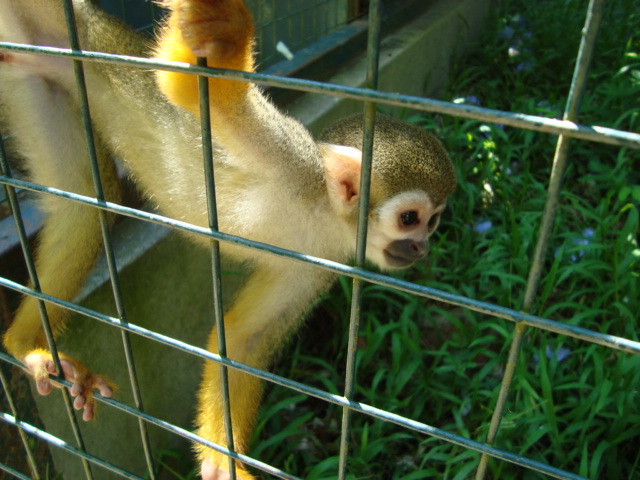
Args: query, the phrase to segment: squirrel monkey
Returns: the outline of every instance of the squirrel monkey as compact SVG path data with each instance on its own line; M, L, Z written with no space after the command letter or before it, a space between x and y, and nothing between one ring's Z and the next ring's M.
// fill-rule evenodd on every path
M339 262L346 262L354 255L363 127L361 115L351 116L329 127L318 142L300 123L277 110L253 83L209 78L211 119L215 153L216 187L220 231ZM103 182L108 201L118 201L119 195L112 155L122 159L143 192L167 216L202 226L208 226L204 176L202 164L197 77L165 71L151 72L113 64L87 62L85 72ZM407 267L427 254L429 236L434 232L456 181L452 163L439 141L425 130L378 114L375 128L367 258L385 271ZM92 191L71 60L0 51L0 95L17 149L25 159L33 182L89 195ZM196 56L205 56L212 67L254 71L253 22L242 0L165 0L170 13L153 49L148 51L148 41L86 1L74 0L80 43L83 49L196 63ZM221 252L248 264L253 270L224 315L229 358L260 368L269 368L274 355L297 328L315 299L330 287L335 275L306 265L222 242ZM76 294L100 250L99 220L94 209L47 197L42 202L49 215L41 233L36 266L43 292L68 300ZM59 0L0 0L0 40L63 47L69 46ZM55 373L51 356L47 349L35 299L24 298L4 339L4 346L30 370L42 395L51 391L50 373ZM232 421L236 451L245 451L260 401L261 385L257 378L229 369ZM206 362L196 415L199 435L225 445L218 364ZM91 372L75 359L61 355L63 374L73 385L74 405L87 421L94 416L93 388L110 397L114 387L108 380ZM228 479L228 461L224 455L197 445L203 479ZM62 309L46 305L54 333L63 331L65 315ZM208 349L217 353L216 329L208 339ZM254 478L241 466L237 467L239 478Z

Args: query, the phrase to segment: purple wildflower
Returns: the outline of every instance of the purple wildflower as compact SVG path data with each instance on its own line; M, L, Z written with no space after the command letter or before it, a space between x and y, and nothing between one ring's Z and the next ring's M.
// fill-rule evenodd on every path
M479 221L475 223L473 228L475 232L479 234L483 234L485 233L493 227L492 223L489 219L484 221Z

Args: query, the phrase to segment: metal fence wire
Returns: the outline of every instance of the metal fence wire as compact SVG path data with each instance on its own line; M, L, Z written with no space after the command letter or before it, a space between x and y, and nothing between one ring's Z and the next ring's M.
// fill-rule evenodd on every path
M152 425L226 453L233 459L277 477L291 479L296 477L278 468L212 443L185 429L145 413L130 345L130 335L141 336L171 348L239 370L264 380L342 408L339 479L347 478L349 470L351 415L357 412L482 454L475 474L477 479L486 478L489 458L513 463L526 469L562 479L577 479L581 476L494 446L500 423L508 404L508 398L525 335L534 328L635 355L640 355L640 343L531 314L559 200L569 141L577 139L640 150L640 135L614 129L577 124L576 118L603 9L604 0L590 0L570 92L562 120L552 119L412 96L377 91L377 61L379 52L380 1L371 0L369 15L368 63L367 88L355 88L264 74L214 71L203 65L188 67L179 64L80 50L70 0L64 0L72 49L33 46L2 42L0 49L73 59L86 137L91 150L90 160L94 177L95 197L88 197L14 178L11 174L4 149L0 148L3 185L15 219L32 286L26 287L7 278L0 278L0 285L21 294L30 295L39 300L43 324L47 325L45 303L56 305L118 329L121 333L134 399L133 406L97 395L99 402L124 412L137 420L150 478L155 478L156 467L149 442L147 428ZM372 134L371 120L377 105L404 107L421 111L478 120L557 135L557 146L541 225L527 283L524 303L518 311L366 270L363 266L367 215L360 214L356 265L349 266L258 243L219 232L216 226L214 195L210 195L210 228L203 228L160 215L106 201L100 184L82 62L106 62L122 64L130 68L161 69L200 75L203 106L204 165L212 166L205 77L224 77L308 93L335 95L364 102L366 118L364 178L370 170ZM218 243L227 242L302 262L354 279L344 395L339 395L248 366L128 322L113 252L111 235L106 217L108 213L130 217L210 239L217 325L223 329ZM373 284L511 321L514 327L498 400L495 405L485 441L478 441L354 400L356 357L363 284ZM102 233L117 315L111 316L41 293L17 196L16 188L59 197L96 208L101 212ZM21 419L2 367L0 373L10 411L0 413L5 423L18 429L31 469L30 473L20 472L7 465L0 465L0 470L19 478L48 478L34 459L31 437L38 438L54 448L71 452L83 461L86 478L93 478L93 468L107 469L117 477L142 478L115 465L107 458L98 458L85 448L67 390L62 388L75 438L73 445ZM5 365L21 366L14 358L0 353L0 358ZM207 170L207 186L214 190L213 171ZM360 213L367 211L367 195L361 195ZM57 350L52 334L48 332L48 342L53 353ZM128 441L108 438L104 441ZM230 425L227 411L226 425Z
M283 58L290 58L291 52L300 50L345 25L348 20L352 20L360 11L356 8L349 8L349 0L290 0L286 2L271 0L267 1L249 0L245 3L251 9L256 28L256 40L257 62L263 70ZM95 0L95 3L109 13L126 20L130 25L139 30L149 32L153 31L154 23L162 18L162 10L157 4L143 0L118 1L114 0Z

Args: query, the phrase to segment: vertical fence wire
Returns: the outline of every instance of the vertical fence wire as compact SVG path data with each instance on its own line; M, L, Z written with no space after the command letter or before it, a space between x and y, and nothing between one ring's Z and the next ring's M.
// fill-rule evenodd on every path
M17 429L26 454L29 467L33 479L38 480L40 479L36 461L26 433L21 429ZM18 420L19 414L14 401L10 390L10 386L4 374L3 368L0 368L0 382L2 385L5 392L9 407L14 417ZM0 150L2 147L0 142L0 144Z
M92 124L86 82L83 65L80 60L74 60L73 63L79 104L82 118L89 161L96 198L99 203L106 203L100 176L100 170ZM118 315L123 324L128 324L123 301L111 237L109 221L104 210L98 209L99 219L103 242L114 299ZM140 410L144 411L129 334L126 330L121 330L121 336L130 383L136 407ZM64 0L64 10L68 36L72 51L81 51L78 36L72 0ZM155 479L155 468L146 424L142 419L138 420L140 436L149 473L151 480Z
M42 293L36 269L33 255L30 248L18 199L14 187L5 184L4 188L15 223L18 236L27 269L32 290ZM55 377L63 377L63 372L44 300L36 299L47 345L51 354L56 372ZM85 451L85 447L78 421L75 415L69 391L62 387L61 393L74 438L80 451ZM0 148L0 169L5 177L12 178L11 171L3 148ZM93 479L90 464L83 458L82 463L86 479Z
M374 102L366 102L364 108L364 130L362 154L362 162L359 195L357 233L355 266L363 267L365 262L371 177L376 105ZM352 285L352 293L348 341L344 397L351 402L355 391L357 350L364 281L354 278ZM378 81L378 67L380 36L381 0L372 0L370 6L367 58L367 87L376 90ZM347 473L347 463L350 439L352 410L346 406L343 410L341 430L338 479L345 480Z
M570 141L569 137L560 134L557 141L552 167L544 212L526 287L522 310L528 313L532 309L558 205ZM562 120L576 121L580 104L585 88L587 75L593 53L603 11L605 0L590 0L586 14L585 25L582 31L582 37L567 102ZM507 402L527 327L524 323L516 323L498 397L489 426L486 441L487 445L494 445ZM485 452L481 457L476 473L476 480L485 479L489 458Z
M200 115L204 167L207 196L209 229L214 232L218 232L218 220L214 176L213 149L211 131L211 122L209 104L209 83L207 77L199 76L198 80ZM215 327L217 335L218 349L220 356L225 358L227 354L222 294L220 258L219 241L211 240L211 256L213 283L213 294ZM220 386L222 394L222 400L223 418L227 447L231 451L235 451L232 425L231 408L229 391L228 368L220 363ZM231 480L235 480L236 476L235 459L229 455L229 471ZM197 59L199 66L207 66L207 59L201 57Z
M19 429L19 433L27 458L27 462L31 471L32 476L35 480L39 480L40 477L35 459L27 437L23 430ZM18 412L10 390L9 384L5 377L3 369L0 367L0 381L5 392L9 407L14 417L19 418ZM2 132L0 132L0 170L5 176L8 172L8 163L6 159L6 153L4 147L4 143L2 139ZM14 188L3 183L3 188L5 193L5 197L9 198L12 204L19 208ZM22 222L19 222L21 227L23 228ZM20 235L25 235L23 230Z

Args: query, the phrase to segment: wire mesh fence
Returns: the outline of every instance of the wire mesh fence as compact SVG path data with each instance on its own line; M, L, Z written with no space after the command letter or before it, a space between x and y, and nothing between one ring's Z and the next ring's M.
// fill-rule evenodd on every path
M373 272L364 268L364 240L366 232L367 195L362 197L356 266L349 266L225 234L217 230L214 203L210 203L210 228L204 228L156 214L106 201L102 190L94 146L90 148L96 196L89 197L14 178L11 174L4 149L0 150L2 165L2 182L15 219L32 286L26 287L7 278L0 278L0 286L40 299L40 311L46 321L45 303L59 306L115 328L121 332L134 400L132 405L97 395L100 402L124 412L139 423L140 441L150 477L154 478L157 468L148 438L147 426L152 425L224 453L233 459L280 478L297 478L285 470L233 451L226 446L214 444L188 430L145 413L130 344L130 335L140 336L200 358L215 361L228 368L242 371L266 381L343 408L341 421L338 478L348 478L350 456L354 455L350 427L353 413L369 416L481 454L475 476L479 479L486 478L489 458L499 459L554 478L571 479L584 477L531 458L493 446L505 411L525 336L532 329L551 332L633 355L640 355L640 342L531 314L551 236L555 212L559 201L569 142L579 140L606 143L623 148L640 149L640 135L614 129L575 123L604 4L602 0L592 0L589 5L571 88L562 120L376 91L376 60L379 54L378 39L380 19L379 2L371 1L369 20L368 88L355 88L256 73L223 72L209 69L203 65L189 67L174 63L95 52L84 52L78 47L70 2L65 2L72 49L40 47L2 42L0 48L6 51L25 52L73 59L87 139L92 145L92 132L82 62L109 62L142 69L163 69L208 77L224 77L310 93L335 95L364 102L366 115L364 172L371 167L372 118L377 105L394 106L488 122L558 135L556 154L534 256L531 261L524 302L519 311ZM160 333L129 323L113 251L107 212L156 224L210 239L216 318L219 328L223 328L218 242L226 242L304 263L353 279L353 287L345 385L345 391L340 395L245 365ZM497 402L493 409L486 440L479 441L355 400L359 315L362 307L362 286L373 284L514 322L514 326ZM107 315L42 293L16 195L16 188L54 196L99 209L103 239L117 315ZM108 459L94 456L85 446L68 394L62 389L75 439L74 445L20 419L20 408L12 399L12 390L4 375L1 379L10 410L0 414L4 422L19 430L31 469L29 473L19 472L7 465L0 465L2 470L19 478L45 478L34 459L29 438L36 437L55 448L67 450L82 460L86 478L92 478L94 465L112 472L116 477L143 478L117 466ZM203 108L203 145L211 145L206 117L207 108ZM4 354L0 354L3 364L20 366L19 362ZM212 151L205 148L204 165L212 165ZM209 189L215 188L212 170L206 175ZM47 339L53 352L57 348L50 331ZM201 82L203 102L206 106L206 82ZM301 36L298 28L290 28L292 39ZM283 16L272 11L273 22ZM229 413L225 421L231 438ZM306 10L298 13L301 18L306 18Z

